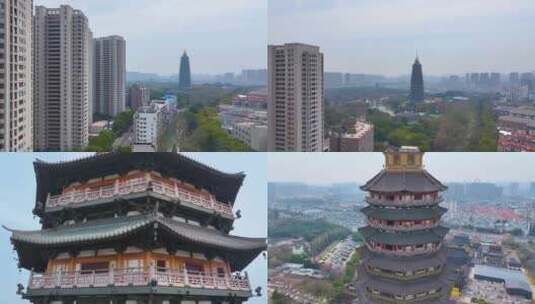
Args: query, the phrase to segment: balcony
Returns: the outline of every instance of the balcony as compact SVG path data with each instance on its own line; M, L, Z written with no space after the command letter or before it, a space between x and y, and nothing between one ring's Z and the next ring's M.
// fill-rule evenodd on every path
M218 201L212 196L207 197L200 194L185 189L176 182L157 180L150 175L124 180L125 181L116 180L110 185L88 188L85 190L72 191L58 195L53 196L49 194L46 203L46 207L62 207L74 204L82 204L104 199L109 199L130 194L139 193L151 190L156 193L162 195L171 199L175 199L224 214L233 218L232 208L230 205Z
M395 223L397 224L391 225L390 225L376 221L370 221L368 222L371 227L387 231L404 232L423 230L427 229L431 229L439 226L440 222L438 220L436 223L420 224L416 224L406 225Z
M191 272L184 270L161 268L156 269L152 267L148 269L139 268L115 269L101 271L81 272L83 271L69 272L60 272L45 274L31 274L28 286L28 290L43 289L56 289L85 288L106 287L147 286L152 285L164 287L189 288L210 289L240 291L251 291L247 273L240 276L234 275L230 275L221 276L208 274L201 272Z
M367 245L368 249L373 252L387 255L407 257L421 255L426 255L438 252L441 248L441 245L432 247L430 248L416 248L408 250L403 249L391 250L385 249L379 246L375 246L375 247L368 244Z
M431 197L427 198L425 197L421 199L415 199L405 198L401 199L389 200L382 198L375 198L368 196L366 198L366 202L373 205L388 206L430 206L435 205L441 203L443 199L440 196L436 198Z

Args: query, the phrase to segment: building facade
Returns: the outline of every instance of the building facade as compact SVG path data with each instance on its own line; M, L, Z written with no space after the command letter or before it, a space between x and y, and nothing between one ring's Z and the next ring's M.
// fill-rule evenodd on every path
M35 10L33 29L33 49L34 63L33 67L34 87L33 91L34 107L34 139L35 149L51 151L65 151L83 148L88 145L89 127L92 121L92 35L87 18L82 11L74 9L67 5L63 5L59 8L48 8L36 5Z
M323 122L324 112L324 80L323 56L318 46L293 43L282 45L268 45L268 151L323 152L324 130Z
M33 151L33 116L32 93L32 18L33 0L0 0L0 152L7 151Z
M339 134L335 133L331 134L329 139L330 141L329 150L331 152L374 152L374 126L370 124L365 122L357 121L351 130L347 132Z
M365 241L362 262L358 271L359 275L356 284L361 303L449 303L449 296L452 284L450 279L452 271L447 266L447 249L443 247L443 240L449 229L440 225L442 215L448 210L439 206L442 199L440 193L447 188L427 172L423 166L423 154L417 148L403 147L399 149L392 149L385 152L386 163L384 169L361 188L369 193L366 200L369 205L361 210L368 220L368 226L359 229Z
M245 121L241 122L236 122L231 125L230 130L230 134L235 138L244 143L253 150L257 152L265 152L267 148L267 127L265 124L261 124L253 122L248 122Z
M98 38L93 40L94 47L93 62L94 67L93 96L94 101L93 106L93 112L113 117L117 116L120 113L125 111L126 105L126 42L124 38L120 36L111 36Z
M18 255L20 267L32 271L26 290L18 290L23 298L35 304L220 304L243 303L253 294L247 273L241 271L266 248L266 240L262 238L250 238L228 235L236 219L233 213L233 204L245 177L244 173L230 174L221 172L177 154L131 153L126 154L105 154L70 162L48 163L38 161L34 164L37 180L37 196L34 214L41 218L42 229L34 231L11 230L11 241Z
M149 151L151 148L153 153L158 150L158 140L162 126L163 116L162 107L152 104L147 106L143 106L138 109L134 115L134 120L133 124L134 132L134 142L133 140L134 147L138 147L144 151ZM148 147L148 150L142 147Z
M412 67L411 81L410 94L410 100L414 103L419 103L424 101L424 88L423 69L418 57L417 57Z
M184 52L181 58L180 66L179 79L179 89L182 90L187 90L191 89L192 85L191 76L191 70L189 57L186 52Z
M136 110L141 107L144 106L149 105L150 101L150 89L139 83L137 83L130 86L129 91L128 105L131 109Z

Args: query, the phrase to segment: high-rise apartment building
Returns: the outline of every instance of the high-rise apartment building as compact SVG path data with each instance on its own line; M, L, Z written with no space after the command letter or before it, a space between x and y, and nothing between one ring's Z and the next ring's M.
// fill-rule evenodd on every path
M141 107L144 106L148 105L150 102L150 90L149 88L142 85L142 84L137 83L130 86L129 90L128 105L131 109L136 110Z
M323 118L324 106L323 55L320 51L319 47L315 46L296 43L281 45L269 45L268 50L268 151L277 151L323 152Z
M33 125L32 110L32 82L31 73L32 65L31 54L32 32L32 10L33 2L29 0L0 0L0 151L29 151L33 149L32 129Z
M180 66L179 79L179 89L183 90L187 90L191 89L192 85L191 80L191 70L189 57L186 52L184 52L181 58Z
M424 88L423 69L418 57L417 57L412 67L411 81L410 94L410 100L415 103L424 102Z
M94 39L94 52L93 56L94 78L93 85L94 91L93 95L94 97L93 112L114 117L125 110L126 106L126 42L124 38L120 36L110 36Z
M87 18L82 11L74 9L67 5L63 5L59 8L48 8L41 6L35 6L33 31L34 63L33 69L34 73L34 140L35 148L41 150L62 151L86 147L88 143L89 126L91 122L92 78L92 36Z

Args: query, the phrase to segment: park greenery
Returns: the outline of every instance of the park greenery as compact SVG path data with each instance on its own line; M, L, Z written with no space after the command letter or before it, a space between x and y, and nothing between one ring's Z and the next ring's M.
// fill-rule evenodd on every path
M243 152L250 151L248 146L234 138L222 128L217 112L216 107L199 106L192 107L180 113L177 123L179 128L183 131L183 136L180 145L181 151L190 151L221 152L238 151Z
M90 139L89 144L85 151L96 152L108 152L114 150L113 143L114 145L115 140L130 129L133 123L133 119L134 111L129 109L127 111L120 113L114 118L111 130L104 130L100 132L98 136ZM123 152L127 152L131 151L131 147L117 147L116 150Z
M480 151L484 152L497 151L497 136L496 119L493 114L491 104L482 99L476 99L471 101L453 102L441 102L422 105L417 108L402 100L395 99L395 103L391 101L384 102L392 113L387 113L377 109L369 109L366 114L368 121L374 125L376 151L384 151L388 145L398 146L405 145L417 146L424 151L435 151L439 152L446 151ZM340 103L328 103L325 115L327 130L337 132L345 123L356 120L360 101Z

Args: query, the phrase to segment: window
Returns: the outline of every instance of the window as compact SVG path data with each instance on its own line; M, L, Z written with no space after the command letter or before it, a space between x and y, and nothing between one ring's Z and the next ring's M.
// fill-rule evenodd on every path
M204 268L202 264L199 264L187 262L185 266L186 266L186 271L187 269L188 273L199 273L203 272Z
M161 272L165 272L167 269L167 264L165 260L157 260L156 263L157 270Z
M81 273L83 274L87 274L95 272L96 273L105 273L109 271L109 262L99 262L97 263L91 263L81 264Z

